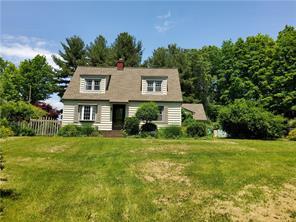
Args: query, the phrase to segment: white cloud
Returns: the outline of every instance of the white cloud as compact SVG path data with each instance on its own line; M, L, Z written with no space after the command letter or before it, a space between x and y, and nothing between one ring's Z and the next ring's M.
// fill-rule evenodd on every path
M175 26L175 22L171 20L170 19L171 15L171 11L168 11L166 14L157 16L156 18L160 21L157 22L159 23L154 26L154 28L160 33L164 33L168 31L174 27Z
M15 63L19 64L20 61L24 59L30 59L34 57L39 54L45 56L49 64L53 66L54 68L58 68L55 64L52 59L52 55L58 55L51 50L47 49L54 44L53 43L39 38L34 37L22 36L3 35L2 37L1 35L0 50L0 56L3 56L5 59L10 60Z
M45 102L49 104L54 108L59 109L57 110L63 109L63 105L64 106L62 102L60 102L60 97L56 94L52 94L50 98L44 101Z
M171 17L171 11L167 11L169 12L166 14L157 16L158 19L167 19Z

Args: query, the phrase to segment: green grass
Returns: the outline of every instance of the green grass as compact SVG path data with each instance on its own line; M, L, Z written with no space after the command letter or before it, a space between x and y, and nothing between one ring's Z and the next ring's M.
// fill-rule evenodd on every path
M240 208L244 214L248 215L250 205L256 204L268 208L270 194L266 194L264 187L268 187L276 201L281 192L289 192L283 188L285 184L296 187L296 142L284 141L232 140L177 140L86 138L33 137L10 139L0 142L0 146L4 150L5 168L4 172L8 181L2 185L1 198L1 206L4 210L1 220L6 221L183 221L231 221L239 216L228 212L221 212L215 209L216 204L224 204L229 201ZM293 206L283 210L283 218L293 220L296 210Z

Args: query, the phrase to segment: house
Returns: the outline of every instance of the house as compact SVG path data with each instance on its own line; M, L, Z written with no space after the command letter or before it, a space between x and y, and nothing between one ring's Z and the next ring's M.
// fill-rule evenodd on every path
M186 112L190 113L191 115L192 113L192 117L196 120L206 121L207 119L207 117L204 109L203 104L194 104L184 103L183 102L182 107L185 111Z
M164 127L170 125L181 125L181 116L182 96L179 78L179 74L177 69L150 68L132 68L124 67L124 60L118 60L116 67L112 68L88 67L78 66L64 94L63 99L64 107L62 125L73 124L91 123L100 130L115 130L122 129L126 117L134 116L138 108L142 103L153 101L159 106L159 116L155 123L159 127Z

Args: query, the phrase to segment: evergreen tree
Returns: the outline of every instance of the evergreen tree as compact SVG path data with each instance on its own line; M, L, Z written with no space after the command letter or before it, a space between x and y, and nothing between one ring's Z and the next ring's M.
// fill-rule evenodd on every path
M62 97L69 81L69 79L73 74L78 65L87 65L86 50L85 44L84 42L80 37L76 36L73 36L69 38L66 38L66 43L61 43L63 50L64 51L59 51L59 56L53 56L54 63L55 62L59 67L60 68L56 71L58 75L59 95L60 96Z
M113 65L114 65L119 58L123 58L125 62L125 66L131 67L135 67L140 66L143 51L142 46L142 42L137 40L127 32L123 32L118 35L111 48L111 60L108 62Z
M89 43L91 44L87 47L88 65L93 66L108 66L108 58L110 61L109 54L109 49L107 46L107 42L105 38L101 35L95 39L93 43Z

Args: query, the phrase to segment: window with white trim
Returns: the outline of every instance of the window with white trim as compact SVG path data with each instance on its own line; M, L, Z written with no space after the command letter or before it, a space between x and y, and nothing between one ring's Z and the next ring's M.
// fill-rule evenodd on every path
M85 79L85 90L90 91L99 91L100 89L100 84L101 80L99 79Z
M163 121L164 119L164 106L158 106L159 112L158 116L157 121Z
M150 92L161 92L162 80L147 80L147 91Z
M92 105L81 105L79 106L80 120L83 121L94 121L95 119L96 111L97 113L96 106Z

